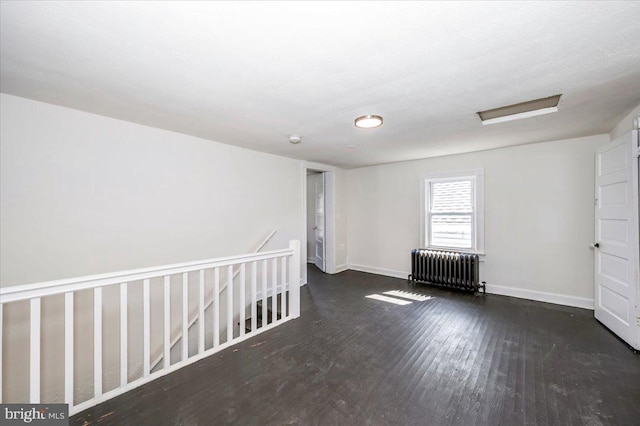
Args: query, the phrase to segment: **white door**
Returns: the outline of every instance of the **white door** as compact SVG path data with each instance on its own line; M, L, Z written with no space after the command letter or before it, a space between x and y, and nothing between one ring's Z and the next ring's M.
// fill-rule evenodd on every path
M325 271L325 211L324 200L325 174L321 173L318 179L315 180L315 224L314 228L315 232L315 264L320 270Z
M639 265L638 254L639 250L638 181L638 164L637 131L633 131L601 148L596 152L595 189L596 198L595 219L595 317L622 339L636 349L640 349L640 313L638 309L639 283Z

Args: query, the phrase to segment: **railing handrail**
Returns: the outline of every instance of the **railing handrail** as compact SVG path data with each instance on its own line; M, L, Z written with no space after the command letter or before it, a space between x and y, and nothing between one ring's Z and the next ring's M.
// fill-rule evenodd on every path
M50 296L111 285L143 280L163 276L199 270L226 266L236 264L292 255L294 250L290 248L257 253L246 254L187 262L143 268L74 278L49 281L31 284L5 287L0 288L0 305L40 297Z
M257 247L251 254L258 253L271 239L276 233L278 229L273 229L269 234ZM227 280L221 285L220 292L221 292L225 289L226 289L227 284ZM236 278L239 273L239 270L236 270L233 276L234 280ZM210 301L207 305L207 308L210 304Z
M258 246L254 251L255 252L259 252L272 238L277 232L277 229L273 229L269 234Z

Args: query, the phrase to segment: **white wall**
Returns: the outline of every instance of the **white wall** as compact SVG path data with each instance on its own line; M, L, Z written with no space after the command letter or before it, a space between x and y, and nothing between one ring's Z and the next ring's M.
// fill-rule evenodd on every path
M298 223L302 210L299 188L301 181L299 161L239 148L179 134L2 94L1 103L1 192L1 285L5 286L205 258L244 253L262 240L272 228L278 230L270 246L285 247L290 238L300 238Z
M1 181L0 226L0 286L7 286L250 252L273 228L278 231L266 249L285 248L290 239L304 239L299 225L303 219L302 162L12 96L1 94L0 99ZM23 351L27 349L25 305L10 307L5 314L5 339L16 338L21 342L5 347L4 367L5 401L24 401L26 377ZM50 400L61 396L62 354L56 336L61 336L60 301L45 302L46 317L43 332L47 353L43 367L43 399ZM91 387L92 332L92 296L88 294L78 298L76 305L77 335L76 357L81 363L76 373L83 397ZM105 388L115 386L117 379L118 333L106 324L118 315L116 294L105 291Z
M486 257L482 279L487 281L490 291L587 307L593 304L593 254L589 246L594 236L594 153L596 148L608 141L607 134L589 137L541 143L493 150L362 168L348 171L349 221L349 263L351 268L406 278L410 268L410 250L420 245L420 176L427 173L470 170L483 167L485 176L485 241Z
M609 134L610 139L614 140L628 132L632 129L633 121L635 118L640 116L640 105L638 105L630 112L613 128Z
M336 262L336 272L338 273L348 269L348 210L349 206L348 185L348 171L341 169L335 169L336 189L335 199L336 205L336 218L335 222L336 236L335 242Z

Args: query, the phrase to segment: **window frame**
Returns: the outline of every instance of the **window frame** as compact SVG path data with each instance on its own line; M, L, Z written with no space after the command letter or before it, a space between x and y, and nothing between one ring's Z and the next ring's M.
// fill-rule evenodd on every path
M478 169L455 172L446 172L425 174L420 177L420 219L421 227L420 232L421 246L428 249L439 250L452 251L484 255L484 170L480 168ZM431 191L431 182L452 182L461 180L471 180L472 184L471 190L473 199L472 200L473 209L472 218L472 237L471 239L472 247L467 249L430 245L430 225L431 221L430 206L432 196Z

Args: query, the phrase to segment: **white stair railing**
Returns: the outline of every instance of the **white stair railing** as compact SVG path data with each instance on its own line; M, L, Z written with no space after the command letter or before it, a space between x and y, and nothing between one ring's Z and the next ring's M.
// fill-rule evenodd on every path
M184 263L26 285L0 288L0 403L45 403L66 402L72 415L121 394L295 318L300 316L300 241L293 240L287 249ZM29 401L2 401L2 390L13 384L3 382L2 374L4 363L2 356L3 332L3 309L6 304L29 301L29 350L25 357L29 359ZM41 401L41 359L42 299L64 294L64 401ZM171 337L171 275L182 274L182 303L181 328L184 336L188 336L189 318L189 285L198 285L198 310L200 319L205 316L205 272L213 270L213 344L205 348L206 321L198 328L198 346L196 354L189 356L188 338L182 339L181 360L172 364L170 359ZM93 396L79 403L74 400L74 391L77 386L74 374L74 299L77 291L93 291ZM119 288L120 386L103 393L103 289L112 286ZM259 288L272 290L272 304L276 303L278 293L283 310L281 319L274 317L271 323L263 322L261 327L252 326L250 332L246 332L243 323L235 336L233 326L234 298L232 281L234 265L239 268L240 282L238 300L240 306L250 306L255 318ZM128 373L130 363L128 352L128 297L131 285L142 285L143 368L139 377L130 380ZM151 281L155 278L162 278L163 300L163 367L157 371L151 372ZM220 271L224 267L227 271L227 296L224 301L220 297ZM226 321L228 338L224 343L220 342L219 323ZM221 304L226 304L226 318L220 318ZM197 282L189 283L189 272L199 278ZM271 268L271 280L265 271Z
M201 317L199 309L190 315L187 327L185 332L184 327L174 330L171 334L170 352L178 343L184 335L188 335L188 331L198 322ZM278 230L274 229L258 244L256 249L251 253L258 253L271 239L275 235ZM164 358L164 349L159 354L157 350L152 353L158 353L153 359L151 366L151 371L155 371ZM236 268L232 280L223 280L218 294L221 294L226 288L228 283L234 281L240 273L240 268ZM202 317L204 317L204 314L213 304L216 297L213 293L206 301ZM244 318L243 317L244 312L240 312L240 322L242 327Z

